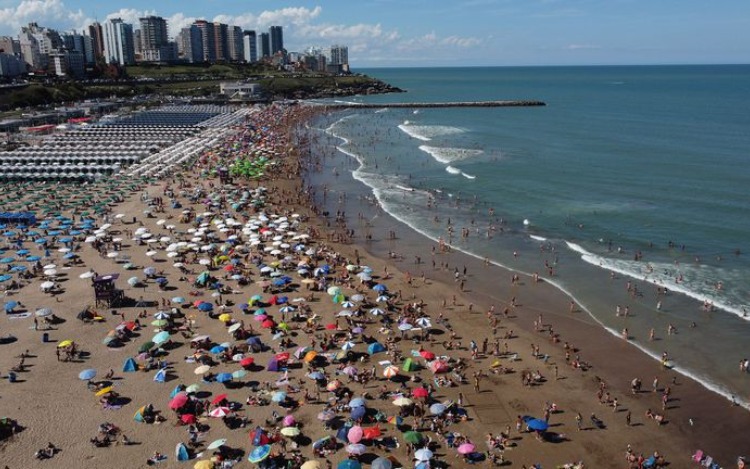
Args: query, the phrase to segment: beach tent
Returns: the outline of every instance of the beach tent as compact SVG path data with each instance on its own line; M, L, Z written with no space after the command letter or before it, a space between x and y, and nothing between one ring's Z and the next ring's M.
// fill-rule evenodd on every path
M178 461L185 461L190 459L188 451L186 446L182 443L178 443L176 446L175 450L176 458Z
M418 365L411 359L413 358L407 358L404 362L403 367L402 365L402 370L406 372L415 371L418 369Z
M377 342L373 342L368 346L367 350L370 355L381 352L385 351L385 347L381 344Z
M123 366L123 372L134 372L138 370L138 366L133 358L128 358L125 362Z
M156 382L163 383L166 381L167 375L167 371L165 367L164 369L160 369L155 375L153 379Z
M145 423L144 413L145 413L146 406L141 406L136 412L133 417L134 421L141 423Z

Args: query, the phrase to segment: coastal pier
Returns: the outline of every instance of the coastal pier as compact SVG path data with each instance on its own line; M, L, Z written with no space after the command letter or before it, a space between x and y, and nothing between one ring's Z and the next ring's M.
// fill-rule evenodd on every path
M469 101L447 102L421 102L399 103L366 103L344 102L325 104L326 108L361 108L365 109L378 108L437 108L472 107L527 107L546 106L546 102L533 100L495 100L491 101Z

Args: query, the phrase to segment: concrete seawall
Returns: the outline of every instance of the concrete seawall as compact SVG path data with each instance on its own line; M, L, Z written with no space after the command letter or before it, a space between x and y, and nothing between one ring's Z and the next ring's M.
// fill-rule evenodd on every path
M546 102L538 101L514 100L506 101L479 101L457 102L426 102L404 103L333 103L323 105L329 108L419 108L439 108L462 107L521 107L546 106Z

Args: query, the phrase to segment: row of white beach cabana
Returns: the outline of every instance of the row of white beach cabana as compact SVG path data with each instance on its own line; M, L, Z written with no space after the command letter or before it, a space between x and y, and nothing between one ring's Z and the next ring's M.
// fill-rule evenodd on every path
M39 146L18 148L12 151L0 153L0 180L64 180L75 179L94 180L130 168L130 175L159 176L166 174L172 166L183 163L211 146L216 145L226 133L233 131L230 127L243 121L249 110L235 107L202 105L198 106L169 106L136 114L113 123L81 127L46 137ZM185 125L181 123L196 121L201 125ZM181 122L175 125L168 125L168 119Z

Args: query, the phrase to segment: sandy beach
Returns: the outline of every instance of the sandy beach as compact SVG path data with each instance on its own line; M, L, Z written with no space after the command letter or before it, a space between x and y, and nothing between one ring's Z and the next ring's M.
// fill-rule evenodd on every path
M725 467L734 467L738 456L750 453L745 431L750 424L749 413L659 364L605 331L557 289L464 255L434 246L384 214L364 238L362 226L315 206L303 178L317 167L313 157L292 146L290 133L315 113L295 107L272 107L256 113L230 139L200 156L196 164L159 181L110 180L106 202L95 192L106 185L86 187L95 198L72 206L64 201L79 194L73 186L44 189L62 204L59 218L50 208L48 227L12 228L1 240L10 279L0 284L8 313L0 324L0 415L18 423L14 433L0 441L0 465L10 468L67 467L147 468L150 457L160 467L232 467L256 467L247 457L261 458L263 467L391 467L416 467L467 467L470 463L516 467L640 467L650 457L678 468L700 467L690 457L699 449ZM240 155L258 154L276 161L259 181L236 176L230 185L215 172ZM126 299L120 305L95 304L94 280L121 290ZM188 461L178 461L177 445L184 445ZM98 202L101 213L80 214ZM38 204L45 202L30 191L24 196Z

